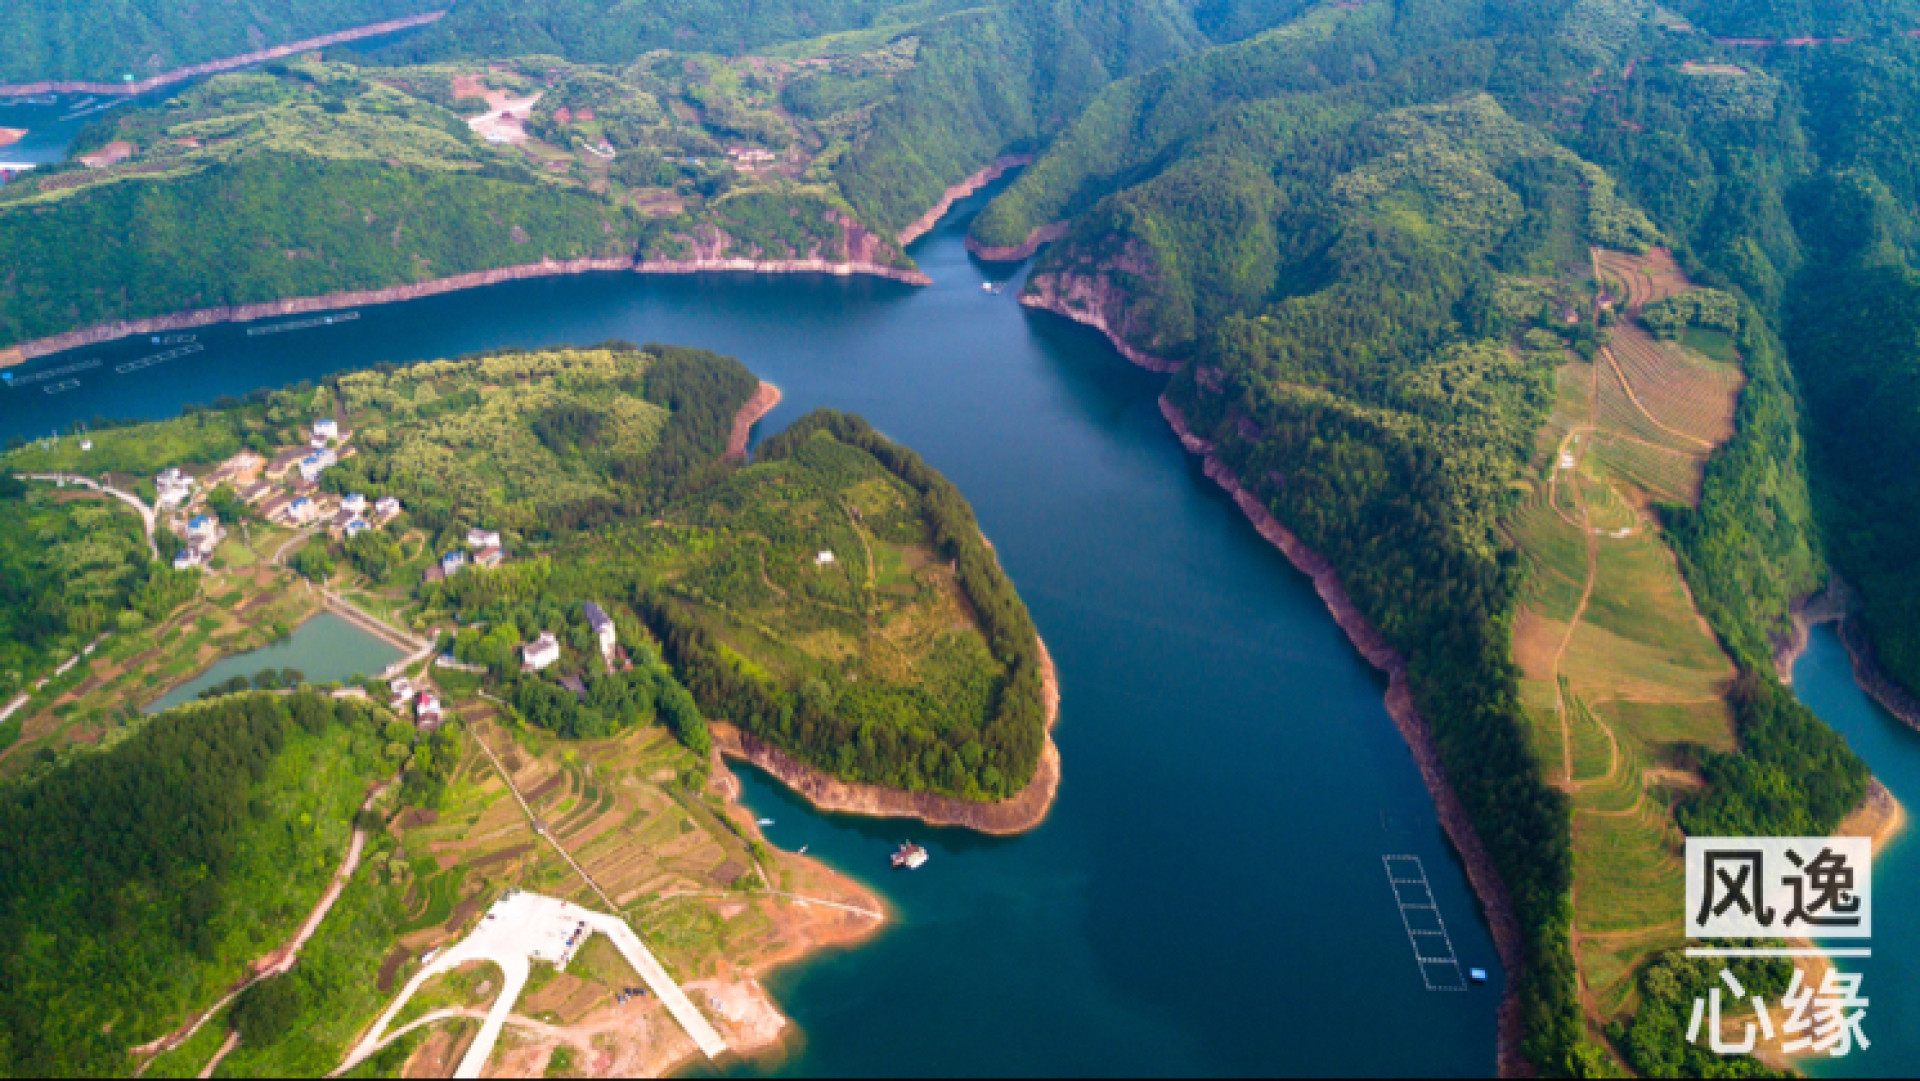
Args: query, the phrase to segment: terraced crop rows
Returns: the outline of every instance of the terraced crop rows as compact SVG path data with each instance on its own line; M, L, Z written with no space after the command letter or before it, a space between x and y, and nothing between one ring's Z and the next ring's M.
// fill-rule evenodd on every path
M1638 327L1620 327L1616 328L1610 349L1633 392L1653 419L1666 427L1716 445L1732 437L1738 395L1745 377L1734 367L1696 360L1677 344L1657 341Z
M1619 282L1627 291L1625 310L1634 314L1646 306L1685 291L1690 284L1668 250L1655 248L1641 255L1596 248L1595 259L1603 277Z
M1586 1012L1601 1025L1632 1005L1634 972L1652 953L1680 942L1681 834L1673 818L1674 801L1697 783L1686 746L1732 747L1732 719L1723 698L1731 668L1717 642L1702 625L1645 498L1691 502L1697 498L1704 465L1715 448L1732 433L1741 374L1654 340L1636 327L1623 325L1593 365L1571 362L1560 369L1555 414L1543 431L1546 480L1504 523L1523 556L1529 575L1513 630L1513 658L1523 674L1521 691L1543 774L1571 798L1574 837L1573 940ZM1631 310L1689 288L1665 252L1640 256L1595 252L1598 273L1625 286Z
M1654 497L1675 503L1696 504L1704 471L1704 459L1678 451L1614 437L1600 436L1593 441L1592 448L1595 458L1611 472Z

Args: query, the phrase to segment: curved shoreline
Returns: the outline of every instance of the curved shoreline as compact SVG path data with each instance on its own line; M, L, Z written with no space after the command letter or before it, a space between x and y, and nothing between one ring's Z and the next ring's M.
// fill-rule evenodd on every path
M445 17L450 9L443 10L349 29L249 53L172 70L138 82L102 83L79 81L45 81L27 84L0 84L0 96L29 96L53 93L80 93L129 97L199 76L227 72L258 63L329 46L432 24Z
M1029 164L1034 159L1031 154L1003 155L958 183L948 187L939 201L897 234L896 243L903 248L931 231L957 201L970 196L999 178L1011 169Z
M773 384L761 380L754 395L740 408L733 420L724 457L728 460L745 461L747 457L748 443L753 426L771 412L782 401L782 391Z
M1051 276L1029 280L1029 290L1020 295L1019 302L1024 307L1053 313L1101 332L1115 350L1135 365L1160 374L1171 374L1180 370L1182 363L1149 354L1128 344L1109 323L1103 310L1092 308L1083 311L1070 305L1068 301L1085 293L1069 284L1068 292L1062 295ZM1085 282L1076 277L1071 282Z
M741 760L760 768L806 800L817 811L887 818L914 818L934 827L960 827L995 836L1015 835L1035 829L1045 820L1057 797L1061 773L1061 757L1051 734L1058 720L1060 695L1056 669L1043 640L1039 645L1048 734L1034 777L1016 796L994 803L976 803L926 792L914 793L879 786L841 781L803 763L726 722L709 722L715 746L726 757Z
M963 243L968 251L981 260L991 262L1020 262L1030 258L1043 246L1062 237L1067 233L1070 223L1064 219L1034 227L1021 243L1008 246L985 245L970 235Z
M1897 719L1920 731L1920 701L1881 670L1859 621L1852 617L1853 597L1850 588L1836 574L1822 590L1799 601L1793 606L1791 631L1787 640L1777 644L1773 658L1777 676L1783 684L1792 685L1792 669L1808 647L1811 628L1829 622L1838 624L1838 635L1848 654L1855 682L1868 696Z
M102 323L0 349L0 370L73 349L138 335L204 327L219 324L404 302L520 280L610 272L689 275L702 273L817 274L840 277L873 276L915 285L931 284L923 273L863 262L833 263L822 260L753 261L745 259L647 260L617 257L543 261L468 273L404 285L177 312L166 315Z
M1205 475L1226 490L1262 537L1281 550L1288 560L1312 581L1331 614L1364 659L1390 677L1384 703L1405 740L1433 800L1438 818L1465 866L1470 882L1483 907L1507 976L1498 1015L1497 1063L1502 1076L1518 1076L1528 1072L1519 1052L1522 1030L1518 992L1524 968L1523 940L1512 900L1468 813L1447 778L1432 733L1414 705L1405 662L1352 603L1330 562L1298 539L1246 488L1214 453L1214 445L1194 434L1179 409L1163 395L1160 400L1161 412L1188 452L1203 458Z

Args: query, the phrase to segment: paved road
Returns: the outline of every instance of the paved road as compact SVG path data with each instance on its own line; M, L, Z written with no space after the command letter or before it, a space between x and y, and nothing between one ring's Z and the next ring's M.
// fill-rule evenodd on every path
M381 1038L385 1029L418 989L429 979L471 961L486 960L497 964L503 972L503 985L478 1034L454 1072L455 1078L478 1078L506 1021L530 976L529 955L512 940L511 928L500 929L497 925L483 927L421 969L407 984L396 999L336 1073L348 1070L390 1042Z

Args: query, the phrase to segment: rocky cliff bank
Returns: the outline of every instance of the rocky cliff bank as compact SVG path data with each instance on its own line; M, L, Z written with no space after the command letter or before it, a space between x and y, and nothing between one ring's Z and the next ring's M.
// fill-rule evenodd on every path
M1030 308L1052 312L1102 332L1116 350L1136 365L1155 372L1170 373L1180 370L1179 362L1149 354L1129 344L1125 335L1135 326L1128 309L1127 296L1105 276L1091 277L1064 273L1034 275L1019 302Z

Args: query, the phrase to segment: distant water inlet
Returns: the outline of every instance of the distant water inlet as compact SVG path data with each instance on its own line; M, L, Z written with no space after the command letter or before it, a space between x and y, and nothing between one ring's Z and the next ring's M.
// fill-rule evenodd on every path
M333 612L324 612L303 623L288 638L261 648L224 658L193 679L173 689L144 708L143 713L154 714L194 700L202 691L238 677L251 678L263 670L297 669L309 682L345 681L357 675L373 676L404 655L402 651Z

